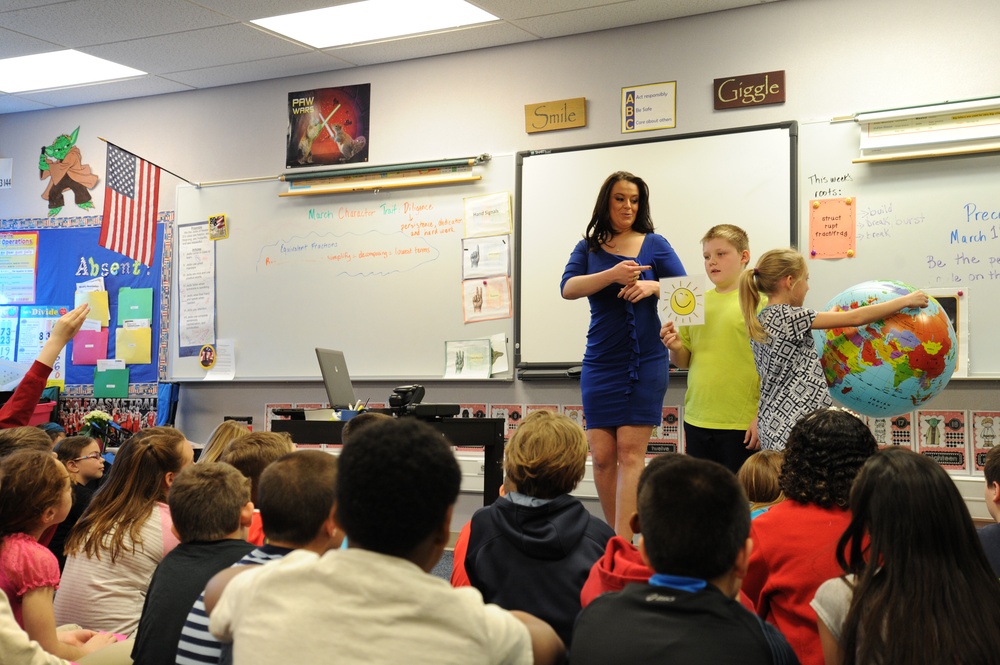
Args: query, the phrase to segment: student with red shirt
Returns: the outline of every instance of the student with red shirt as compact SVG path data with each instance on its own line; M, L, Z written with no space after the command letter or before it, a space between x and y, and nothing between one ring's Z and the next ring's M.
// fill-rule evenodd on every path
M779 483L786 499L755 519L750 530L753 546L742 588L755 607L758 615L777 627L788 640L803 665L823 665L824 660L816 623L817 617L810 604L818 587L825 581L843 573L836 557L837 542L852 518L847 506L852 482L865 461L877 451L875 439L865 424L849 412L832 407L813 411L795 425L788 439Z

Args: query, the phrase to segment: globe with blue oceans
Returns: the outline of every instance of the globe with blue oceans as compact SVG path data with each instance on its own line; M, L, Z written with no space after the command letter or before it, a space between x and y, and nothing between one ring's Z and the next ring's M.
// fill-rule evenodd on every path
M889 417L912 411L944 390L955 369L958 346L954 329L948 315L933 297L926 308L902 310L880 321L855 328L838 328L813 331L822 367L833 398L848 408L864 415ZM893 281L868 281L849 288L832 299L826 306L826 310L850 310L903 296L916 289L904 283Z

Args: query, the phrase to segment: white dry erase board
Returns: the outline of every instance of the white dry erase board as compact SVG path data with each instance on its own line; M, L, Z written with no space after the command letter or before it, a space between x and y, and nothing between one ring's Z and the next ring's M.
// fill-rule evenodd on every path
M652 218L656 231L670 242L689 274L704 274L701 239L710 226L733 222L749 233L753 258L770 248L788 246L796 242L796 123L780 124L554 150L550 152L518 153L518 280L516 339L516 359L520 367L551 367L579 365L583 358L589 321L589 306L586 298L570 301L560 298L560 279L573 247L583 236L602 182L613 172L625 169L643 178L649 186Z
M820 309L836 294L857 283L875 279L900 280L919 288L963 291L957 306L966 308L968 320L968 376L994 378L1000 376L1000 352L996 344L996 331L1000 329L1000 307L996 306L1000 288L1000 154L995 153L874 163L852 163L858 156L860 126L853 122L833 123L825 122L800 124L800 161L801 235L804 254L808 255L809 202L813 199L852 197L856 210L856 257L833 260L809 260L811 288L805 304Z
M405 380L438 378L443 376L445 340L485 338L501 332L512 338L512 318L464 323L462 279L462 242L465 197L514 191L514 156L497 156L475 170L483 178L473 183L328 195L279 197L288 184L270 181L196 188L183 185L177 189L175 224L182 225L206 221L210 215L227 214L230 237L216 242L217 337L235 340L236 380L320 379L315 347L343 350L353 379ZM178 358L176 323L172 324L169 375L172 380L201 380L205 373L194 358ZM402 253L417 247L421 252Z

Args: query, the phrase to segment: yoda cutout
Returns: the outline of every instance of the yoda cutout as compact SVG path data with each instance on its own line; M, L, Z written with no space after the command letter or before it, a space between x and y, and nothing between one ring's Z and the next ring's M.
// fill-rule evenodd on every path
M59 135L51 145L42 147L39 161L40 179L51 178L41 197L49 202L48 216L52 217L58 214L64 205L63 191L69 190L73 192L76 204L82 209L89 210L95 208L88 190L97 184L98 176L92 173L90 166L82 163L82 157L79 149L75 146L79 131L79 127L70 135Z

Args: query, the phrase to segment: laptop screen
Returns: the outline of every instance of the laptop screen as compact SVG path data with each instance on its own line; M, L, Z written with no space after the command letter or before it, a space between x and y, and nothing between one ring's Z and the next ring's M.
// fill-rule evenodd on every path
M317 357L331 408L338 409L350 409L356 402L355 394L353 388L343 352L329 349L316 348Z

